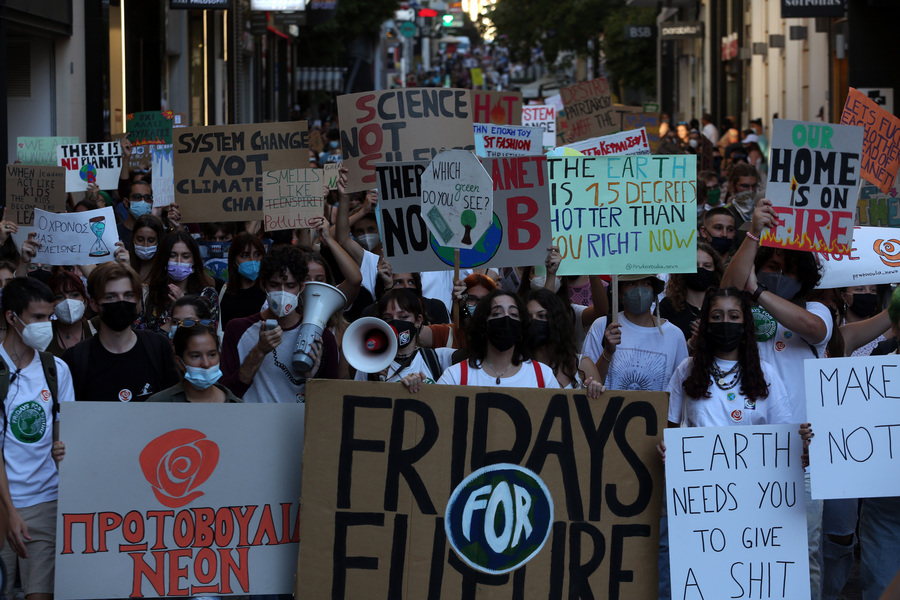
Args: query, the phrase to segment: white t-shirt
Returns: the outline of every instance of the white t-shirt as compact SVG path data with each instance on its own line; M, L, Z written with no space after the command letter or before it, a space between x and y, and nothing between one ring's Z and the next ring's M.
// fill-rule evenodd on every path
M576 348L581 348L583 345L587 334L587 330L584 325L583 320L583 313L587 308L587 306L572 303L571 306L575 314L575 321L574 325L575 335L575 340Z
M375 254L364 249L363 258L359 266L362 277L362 286L369 291L373 298L375 298L375 286L378 274L378 267L379 255Z
M16 508L23 508L58 499L58 474L56 465L51 455L53 436L52 399L39 356L35 351L33 359L27 366L16 372L12 359L0 344L0 356L10 369L10 386L4 406L6 415L6 429L3 435L3 453L11 498ZM68 366L60 358L55 358L57 374L58 402L75 401L72 378Z
M806 393L803 362L807 359L824 358L826 346L832 334L833 324L831 313L826 306L818 302L808 302L805 309L821 319L826 325L827 333L824 339L815 345L816 353L814 353L808 342L776 321L768 312L758 306L753 308L754 317L756 324L758 344L760 359L772 365L780 376L787 391L790 402L790 411L796 422L807 423Z
M420 273L422 285L422 294L424 298L431 298L440 300L446 307L449 314L452 310L453 271L426 271Z
M385 382L399 382L402 378L411 373L423 373L427 376L425 382L431 384L435 383L428 363L425 359L423 351L420 349L416 354L409 365L398 372L400 365L395 359L388 368L387 372L388 376ZM441 372L445 371L451 364L451 358L455 350L451 348L436 348L435 350ZM355 380L364 381L368 380L368 373L357 371L355 376Z
M480 368L474 368L469 364L466 385L476 386L535 388L539 386L535 370L535 364L540 368L544 381L543 388L559 388L560 386L551 368L542 363L529 360L523 362L518 372L511 376L502 378L499 386L496 382L496 377L488 375ZM458 363L446 369L437 383L448 385L461 385L461 375L462 363Z
M621 342L615 351L604 383L609 390L623 390L665 391L676 368L688 355L686 343L683 333L678 327L667 321L661 325L662 335L659 328L638 326L629 321L622 312L618 315L621 326ZM594 322L586 337L582 353L596 363L599 359L603 350L602 343L607 321L607 317L601 317Z
M709 390L711 397L697 399L684 396L683 382L690 374L693 364L693 358L688 358L679 365L669 384L669 403L668 422L679 423L684 427L738 426L769 424L787 424L792 423L789 400L783 382L772 365L761 360L761 366L765 380L769 385L769 394L767 398L754 401L747 399L741 392L739 383L729 390L722 390L712 381ZM718 368L726 372L735 365L735 361L715 359ZM686 423L681 423L683 411L686 417Z

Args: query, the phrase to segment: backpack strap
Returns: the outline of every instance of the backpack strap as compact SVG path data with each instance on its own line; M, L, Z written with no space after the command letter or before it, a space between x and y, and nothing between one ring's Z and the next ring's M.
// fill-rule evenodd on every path
M537 381L539 388L544 388L545 384L543 374L538 362L532 359L532 363L534 368Z
M10 372L8 366L2 358L0 358L0 408L7 397L10 383ZM3 411L4 417L5 422L5 411Z
M461 370L460 385L467 385L468 373L468 360L465 360L460 363L461 365Z
M431 348L420 348L423 357L432 375L433 380L436 382L439 380L442 373L436 351Z
M52 409L51 414L56 415L59 411L58 388L58 377L54 354L53 356L50 352L40 351L38 354L41 361L43 371L52 399Z

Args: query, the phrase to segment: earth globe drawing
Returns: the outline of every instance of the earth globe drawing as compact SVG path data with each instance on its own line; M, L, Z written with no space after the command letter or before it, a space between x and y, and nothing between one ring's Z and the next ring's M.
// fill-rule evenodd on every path
M460 263L460 268L472 268L480 266L492 259L499 249L503 238L503 226L496 213L494 213L491 225L471 249L463 248L459 249ZM429 233L429 243L432 250L441 261L450 266L454 265L454 248L442 246L433 235Z

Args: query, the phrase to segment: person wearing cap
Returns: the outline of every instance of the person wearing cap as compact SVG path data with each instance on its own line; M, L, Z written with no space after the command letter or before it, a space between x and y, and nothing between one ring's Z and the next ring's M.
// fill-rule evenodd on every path
M608 390L628 390L665 391L676 368L688 355L686 341L680 329L662 318L650 311L664 287L664 282L654 275L619 275L619 298L621 310L616 323L608 323L607 317L603 317L594 322L585 340L583 354L595 362Z

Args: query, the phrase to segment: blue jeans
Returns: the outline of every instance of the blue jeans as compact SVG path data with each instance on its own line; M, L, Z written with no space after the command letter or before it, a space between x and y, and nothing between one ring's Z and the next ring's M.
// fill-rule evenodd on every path
M858 517L859 499L835 499L824 501L822 547L822 600L838 600L847 581L854 562L855 535ZM850 544L840 544L831 540L828 536L851 536Z
M808 545L809 561L811 600L821 600L822 594L822 573L820 565L820 541L822 530L823 500L812 500L810 489L810 476L808 471L805 475L805 488L807 519Z
M861 576L863 584L863 600L878 600L900 567L900 497L887 497L883 498L866 498L862 500L859 522L859 532L861 551Z

